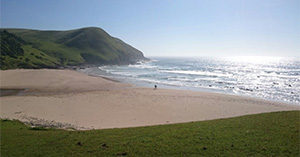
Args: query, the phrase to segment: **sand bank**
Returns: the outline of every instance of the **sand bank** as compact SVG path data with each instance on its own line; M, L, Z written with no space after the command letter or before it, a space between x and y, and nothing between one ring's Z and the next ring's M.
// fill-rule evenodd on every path
M75 71L67 70L55 70L43 69L41 70L11 70L1 71L1 83L0 88L5 89L26 89L21 95L0 97L1 118L18 119L22 121L37 125L55 126L63 128L88 129L118 128L151 125L176 123L216 119L267 112L293 110L300 110L300 107L277 102L273 102L259 99L222 94L179 90L140 88L98 77L89 76Z

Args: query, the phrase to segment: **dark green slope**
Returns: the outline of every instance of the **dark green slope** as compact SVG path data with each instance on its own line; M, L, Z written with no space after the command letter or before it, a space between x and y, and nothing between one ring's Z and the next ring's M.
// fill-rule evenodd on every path
M6 31L1 31L1 41L0 39L1 45L1 52L0 61L1 69L27 68L54 68L58 66L59 66L59 64L58 59L55 58L50 56L43 52L37 49L32 48L32 46L30 43L26 42L21 38L13 34Z
M88 27L90 28L85 28L67 31L43 31L23 29L4 29L10 34L24 41L20 46L24 51L24 55L18 55L13 59L1 50L1 69L18 68L44 68L42 67L55 68L61 66L65 66L89 64L95 64L99 65L104 64L131 64L141 60L147 60L140 51L125 43L119 39L112 37L102 29L94 27ZM24 59L25 58L30 61L29 65L25 67L18 64L22 62L20 58ZM9 39L0 37L1 38L1 43ZM37 55L38 57L26 56L26 54L33 54L33 56ZM1 47L5 47L9 44L1 44ZM47 56L42 59L40 55ZM0 32L4 32L3 28Z

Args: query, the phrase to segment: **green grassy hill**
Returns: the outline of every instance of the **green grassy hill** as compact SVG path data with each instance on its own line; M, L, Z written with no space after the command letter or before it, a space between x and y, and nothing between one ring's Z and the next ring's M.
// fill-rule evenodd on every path
M293 156L300 156L300 111L289 111L287 112L278 112L253 115L224 119L187 123L133 128L113 129L82 131L69 131L53 129L47 129L39 127L32 128L17 121L1 120L1 155L4 156L100 156L198 156Z
M1 69L24 68L56 68L62 66L68 66L88 64L95 64L99 65L104 64L131 64L141 60L145 60L143 53L131 46L116 38L112 37L102 29L93 27L79 29L66 31L45 31L22 29L1 29ZM18 53L13 49L7 49L7 47L16 47L20 52L23 51L23 53Z

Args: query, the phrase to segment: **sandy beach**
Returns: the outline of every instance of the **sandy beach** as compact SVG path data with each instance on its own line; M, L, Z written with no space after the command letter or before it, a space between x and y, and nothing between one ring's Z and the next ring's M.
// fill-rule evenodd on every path
M1 89L17 89L21 90L12 95L0 97L1 118L16 119L34 125L52 126L62 128L71 128L83 130L88 129L120 128L129 127L177 123L225 118L253 114L268 112L294 110L300 110L300 106L292 105L253 98L213 93L180 90L141 88L99 77L89 76L82 73L70 70L51 70L47 69L35 70L11 70L1 71Z

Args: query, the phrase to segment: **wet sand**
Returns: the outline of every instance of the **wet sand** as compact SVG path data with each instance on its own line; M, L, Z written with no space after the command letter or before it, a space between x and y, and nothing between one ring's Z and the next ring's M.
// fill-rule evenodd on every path
M0 97L1 118L15 119L35 125L49 126L62 128L89 129L117 128L177 123L225 118L253 114L268 112L294 110L300 110L299 106L292 105L253 98L214 93L187 91L189 90L180 90L141 88L99 77L89 76L79 72L68 70L58 70L43 69L39 70L11 70L1 71L1 89L27 89L22 94L16 95L4 96Z
M20 95L27 89L0 89L0 97L5 96L13 96Z

